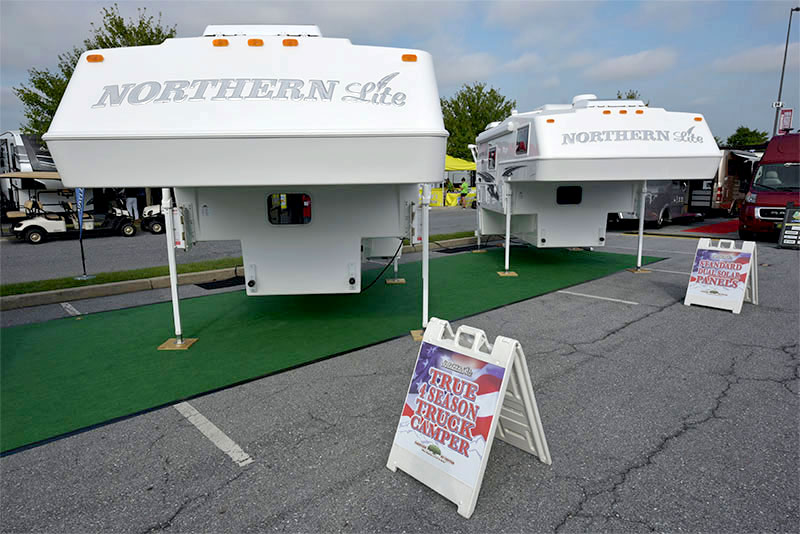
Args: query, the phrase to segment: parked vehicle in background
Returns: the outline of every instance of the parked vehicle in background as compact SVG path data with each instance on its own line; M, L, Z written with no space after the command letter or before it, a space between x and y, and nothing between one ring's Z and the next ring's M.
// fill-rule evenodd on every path
M765 153L758 166L743 202L739 218L739 234L741 239L752 240L760 235L779 233L784 217L785 207L788 202L793 202L796 206L800 205L800 134L788 134L773 137L768 145Z
M151 205L144 208L141 221L141 230L148 231L154 234L160 234L165 232L165 219L160 203L156 205Z
M650 223L659 228L668 223L680 218L703 216L698 213L688 212L688 182L677 180L657 180L647 182L647 188L645 210L645 222ZM609 213L609 222L616 222L626 220L638 220L640 211L641 188L637 188L634 198L634 210L631 212Z
M53 237L78 238L80 233L80 226L78 222L78 213L74 205L70 202L62 202L63 213L46 212L37 201L32 201L35 212L32 217L26 219L14 225L12 229L15 236L21 240L25 240L31 244L39 244ZM113 206L100 224L91 213L84 213L82 223L84 236L105 235L121 235L127 237L135 236L136 230L129 212Z
M733 217L738 214L749 184L755 166L763 155L763 151L749 150L725 149L716 175L707 180L689 182L688 199L688 207L689 211L707 214L726 214Z

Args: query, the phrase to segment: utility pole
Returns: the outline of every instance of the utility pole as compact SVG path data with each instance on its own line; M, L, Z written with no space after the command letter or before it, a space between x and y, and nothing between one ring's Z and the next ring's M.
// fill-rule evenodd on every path
M780 109L783 107L781 99L782 95L782 88L784 79L786 60L788 51L788 47L790 35L792 16L794 11L800 11L800 7L795 7L790 9L790 14L788 26L783 62L780 81L778 96L777 100L774 105L775 109L775 116L772 137L776 135Z

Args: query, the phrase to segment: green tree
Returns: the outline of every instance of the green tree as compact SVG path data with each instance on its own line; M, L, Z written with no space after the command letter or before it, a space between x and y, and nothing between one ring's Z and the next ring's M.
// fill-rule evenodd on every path
M97 25L91 23L90 37L84 40L82 46L76 46L72 50L59 55L57 67L53 73L48 69L31 68L28 72L29 78L28 84L23 84L12 89L25 107L24 115L28 121L20 127L24 133L40 137L47 131L73 72L82 53L88 50L121 47L161 44L165 39L176 36L176 26L162 26L160 12L157 19L146 13L146 8L137 9L138 15L136 19L125 20L120 14L118 5L114 3L113 7L101 9L102 21Z
M485 83L475 82L471 85L465 84L449 99L441 98L441 105L445 127L450 134L447 144L447 153L452 156L457 157L471 161L471 154L468 148L468 144L474 144L477 136L489 123L502 120L509 116L512 110L516 105L516 101L508 99L493 88L488 89Z
M742 125L726 140L726 145L731 147L740 146L765 144L768 140L768 133L765 131L761 131L754 129L750 129Z
M636 90L630 89L624 92L617 90L617 99L638 100L643 100L640 93ZM649 101L646 101L644 105L649 106Z

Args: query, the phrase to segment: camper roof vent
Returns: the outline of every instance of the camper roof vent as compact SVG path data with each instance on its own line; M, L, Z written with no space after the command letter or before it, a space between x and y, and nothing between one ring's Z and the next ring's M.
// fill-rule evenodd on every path
M203 37L216 36L281 36L304 37L322 37L320 30L316 25L208 25L203 32Z
M579 103L580 102L592 100L597 100L597 96L594 94L580 94L575 96L572 100L572 104L575 105Z
M495 121L490 123L485 127L484 131L487 131L493 128L494 128L500 124L500 121Z

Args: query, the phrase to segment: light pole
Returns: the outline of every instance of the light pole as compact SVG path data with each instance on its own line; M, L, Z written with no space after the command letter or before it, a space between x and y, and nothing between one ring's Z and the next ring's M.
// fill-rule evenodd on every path
M776 134L777 130L777 126L780 110L782 106L781 104L782 88L784 77L786 60L788 49L789 40L791 27L791 23L793 12L800 11L800 7L790 8L790 14L785 47L782 69L780 82L778 96L775 108L775 117L773 129L773 138Z

